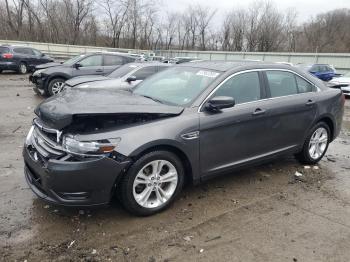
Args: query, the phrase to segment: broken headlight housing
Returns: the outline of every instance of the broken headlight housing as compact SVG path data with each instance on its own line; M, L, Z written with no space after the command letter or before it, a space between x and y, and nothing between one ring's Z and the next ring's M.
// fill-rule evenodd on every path
M33 76L39 77L40 79L41 75L41 73L46 69L41 69L34 71Z
M72 136L67 135L63 137L63 141L62 146L65 151L69 153L80 155L99 155L108 154L115 150L117 146L121 139L119 138L109 139L94 141L81 141L77 140Z

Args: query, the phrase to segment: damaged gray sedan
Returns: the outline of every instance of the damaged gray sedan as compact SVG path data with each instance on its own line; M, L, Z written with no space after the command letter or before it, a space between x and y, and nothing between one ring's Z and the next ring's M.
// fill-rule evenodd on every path
M185 182L191 182L195 184L220 174L231 173L240 168L261 163L286 154L294 154L302 163L315 164L323 157L329 144L340 133L345 99L340 90L327 88L322 82L309 75L289 66L251 62L196 62L176 66L163 71L147 79L132 90L69 90L43 102L35 109L36 117L26 139L23 153L25 165L25 177L33 192L45 201L68 206L86 206L107 204L115 194L127 210L136 215L151 215L168 207L180 192Z

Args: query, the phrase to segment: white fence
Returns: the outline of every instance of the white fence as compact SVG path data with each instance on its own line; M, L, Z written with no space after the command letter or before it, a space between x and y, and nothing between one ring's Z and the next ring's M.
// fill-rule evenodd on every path
M336 68L339 73L345 73L350 71L350 53L288 53L282 52L278 53L264 52L232 52L210 51L184 51L170 50L162 51L164 50L156 52L158 56L161 55L167 57L196 57L200 59L211 60L235 60L246 59L266 61L273 62L287 62L295 64L302 63L323 63L332 65Z
M275 62L289 62L294 64L301 63L324 63L333 65L339 73L350 72L350 53L280 53L246 52L232 52L210 51L188 51L166 50L153 51L158 55L171 58L172 57L196 57L200 59L213 60L231 60L248 59ZM0 40L0 45L5 44L30 46L50 55L55 58L66 58L85 52L108 51L117 52L148 53L152 53L152 51L114 48L87 46L68 45L47 43L14 41L8 40Z
M147 50L135 50L131 49L111 48L106 47L86 46L73 45L55 44L51 43L29 42L18 41L6 40L0 40L0 45L14 45L29 46L38 50L42 51L42 52L51 56L54 58L68 58L80 54L78 53L95 52L103 51L116 52L124 52L126 53L130 51L134 53L150 52Z

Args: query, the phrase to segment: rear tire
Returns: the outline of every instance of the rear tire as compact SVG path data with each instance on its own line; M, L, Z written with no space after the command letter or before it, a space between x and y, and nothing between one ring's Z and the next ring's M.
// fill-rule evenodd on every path
M61 92L63 88L63 86L66 80L62 78L53 78L49 83L47 90L48 91L44 93L47 95L52 96L57 94Z
M148 216L159 212L169 207L181 191L184 183L184 170L182 162L174 153L167 151L152 151L139 158L130 168L126 174L125 174L117 188L121 202L125 209L131 213L138 216Z
M331 134L329 126L324 122L319 122L311 129L304 143L302 151L295 156L301 163L306 164L315 164L319 162L327 151L330 140L330 134Z
M26 64L22 62L19 64L18 71L18 73L23 74L29 73L28 72L28 68Z
M1 74L3 70L1 68L0 70L0 74Z

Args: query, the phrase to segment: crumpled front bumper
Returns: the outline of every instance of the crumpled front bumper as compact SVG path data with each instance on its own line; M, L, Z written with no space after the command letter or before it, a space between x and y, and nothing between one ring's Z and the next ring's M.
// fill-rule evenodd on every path
M68 206L86 206L101 205L109 203L115 189L115 184L118 178L125 170L131 161L127 160L120 162L107 157L97 158L90 158L79 161L49 160L45 161L36 153L31 152L29 148L25 146L23 150L23 155L25 164L24 171L26 180L29 186L38 197L46 201L56 204Z

